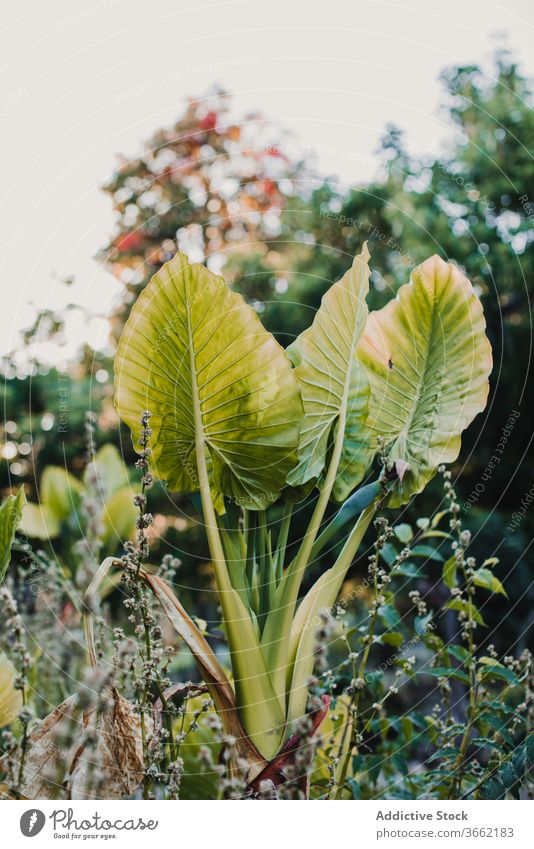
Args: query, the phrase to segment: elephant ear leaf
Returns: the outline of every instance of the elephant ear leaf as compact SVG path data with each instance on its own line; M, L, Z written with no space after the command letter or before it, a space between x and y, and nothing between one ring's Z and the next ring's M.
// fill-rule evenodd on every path
M382 309L371 313L357 353L367 371L371 387L368 424L372 435L372 448L376 450L378 437L383 437L387 446L389 462L397 468L399 479L390 499L390 506L399 506L422 489L435 472L439 464L454 461L459 454L462 432L486 405L492 361L491 347L486 336L482 306L469 281L457 267L434 255L414 270L410 283L401 286L396 297Z
M193 492L200 488L195 449L199 446L205 452L214 502L222 510L222 496L232 497L250 509L263 508L277 498L295 461L302 415L300 392L288 358L273 336L264 329L253 309L220 278L199 264L190 264L184 255L178 254L158 271L136 302L123 331L115 361L115 396L118 413L138 439L140 414L145 410L152 412L152 461L155 474L166 481L172 491Z
M299 462L287 478L290 486L304 488L311 481L318 481L320 486L331 447L339 435L342 440L338 471L332 493L335 501L343 501L362 479L370 459L365 428L369 391L368 380L365 371L356 356L356 348L364 330L368 312L365 298L369 288L368 250L365 244L362 253L354 259L352 267L325 294L311 326L298 337L288 350L301 390L305 414L299 449Z

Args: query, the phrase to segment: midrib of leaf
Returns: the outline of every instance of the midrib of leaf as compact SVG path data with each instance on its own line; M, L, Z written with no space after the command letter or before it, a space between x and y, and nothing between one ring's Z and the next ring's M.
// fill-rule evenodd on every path
M412 429L421 400L429 371L431 366L431 350L434 337L435 324L437 309L437 304L435 294L432 300L430 327L428 337L428 342L423 353L424 364L422 369L417 370L409 360L406 360L416 373L417 377L416 394L412 401L406 422L395 440L395 446L401 438L405 439L406 443L410 442L410 434L415 433ZM434 428L435 414L437 406L437 401L435 401L431 414L432 420L432 427L423 429L423 433L428 433L428 438L427 442L430 442ZM404 374L402 380L406 380Z
M186 297L185 301L190 369L191 391L195 440L196 463L207 535L214 562L215 575L224 609L224 602L225 592L230 588L230 584L221 542L217 530L215 513L211 499L208 474L205 455L206 443L198 387L195 352L188 293L186 287Z
M213 562L216 581L228 637L236 686L236 696L245 727L254 742L266 757L273 757L277 750L283 731L285 712L275 695L256 632L247 610L239 594L232 585L229 576L212 500L205 454L206 442L196 369L196 358L189 300L186 287L186 312L195 442L196 461L203 512L210 551Z

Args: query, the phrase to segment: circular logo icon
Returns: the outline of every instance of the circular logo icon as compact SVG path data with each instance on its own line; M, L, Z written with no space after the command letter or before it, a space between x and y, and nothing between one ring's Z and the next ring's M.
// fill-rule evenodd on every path
M32 837L40 833L45 824L46 819L45 815L41 810L35 809L30 809L22 814L20 821L20 829L23 835L27 837Z

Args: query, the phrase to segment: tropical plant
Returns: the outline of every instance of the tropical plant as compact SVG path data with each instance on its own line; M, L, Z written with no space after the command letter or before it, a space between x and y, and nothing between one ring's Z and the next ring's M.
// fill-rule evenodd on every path
M393 302L368 315L369 256L366 245L349 270L327 291L311 326L285 351L262 326L254 310L219 277L179 253L159 270L134 305L121 338L115 362L115 388L117 413L130 428L143 462L150 461L151 474L166 481L170 491L199 493L231 660L233 687L205 638L167 584L144 567L139 570L193 654L225 726L247 764L251 787L266 775L281 781L280 757L291 753L293 731L306 712L309 679L313 671L317 624L323 611L331 609L370 523L381 507L399 508L424 488L440 464L455 460L460 450L460 434L485 406L492 359L482 309L470 283L457 267L434 256L416 268ZM313 515L294 558L286 562L288 536L295 505L307 498L314 499ZM330 568L300 597L305 574L332 537L341 532L345 542ZM269 528L267 510L278 501L283 507L276 535ZM330 521L324 522L330 501L342 505ZM321 711L315 708L314 723L321 721ZM373 474L373 459L377 458L380 468ZM372 482L359 487L367 474Z

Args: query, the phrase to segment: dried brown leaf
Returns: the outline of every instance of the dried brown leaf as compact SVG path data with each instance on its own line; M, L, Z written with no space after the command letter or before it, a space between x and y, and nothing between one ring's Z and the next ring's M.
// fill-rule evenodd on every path
M71 696L58 706L36 727L27 740L24 759L22 755L22 746L20 742L0 759L0 769L6 772L5 783L9 789L29 799L55 799L64 797L64 782L66 774L79 746L78 741L62 748L62 741L71 739L73 723L79 723L81 727L76 736L82 737L84 723L77 705L77 696Z
M77 695L71 696L49 714L32 733L27 741L22 771L22 748L20 742L0 760L0 769L6 771L5 785L10 793L15 792L28 799L74 799L91 798L118 799L130 796L143 780L143 750L140 719L135 713L131 704L119 694L115 688L110 688L110 707L99 716L95 708L83 714L79 707ZM152 723L148 716L145 720L147 734L151 733ZM92 730L97 744L88 742ZM63 747L63 740L73 741Z
M134 711L132 705L118 693L116 689L112 688L112 708L96 720L93 712L92 721L96 721L96 729L98 740L96 747L88 746L83 747L74 759L66 785L69 799L91 798L118 799L130 796L141 783L143 779L144 766L143 747L140 718ZM145 728L150 733L150 721L145 717Z

